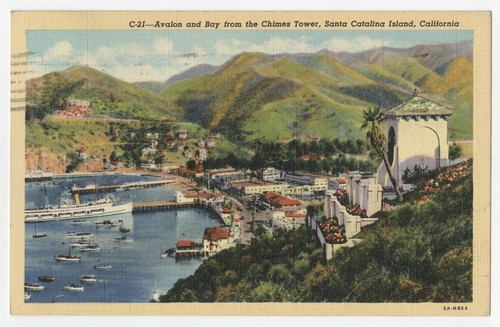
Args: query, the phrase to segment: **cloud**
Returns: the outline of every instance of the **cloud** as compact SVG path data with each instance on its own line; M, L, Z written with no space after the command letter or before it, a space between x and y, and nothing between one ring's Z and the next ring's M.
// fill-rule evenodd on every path
M66 41L62 41L58 42L44 53L44 58L42 58L46 61L59 61L71 59L71 58L73 54L73 48L70 42L65 40Z
M320 45L311 43L309 39L305 37L295 38L277 37L273 37L268 40L258 44L249 42L248 41L234 40L218 41L215 46L215 50L218 55L234 55L241 52L260 52L268 54L294 53L303 52L313 52L321 50Z
M170 55L174 53L175 52L174 48L174 44L170 39L164 38L159 38L154 41L154 53L158 55Z
M374 39L364 36L354 38L350 39L342 38L333 38L324 43L323 47L335 52L358 52L384 46L390 46L393 44L387 40L381 39Z
M261 44L251 46L250 51L264 52L270 54L290 53L309 52L314 52L320 50L317 44L311 44L310 40L306 37L294 38L290 38L274 37Z

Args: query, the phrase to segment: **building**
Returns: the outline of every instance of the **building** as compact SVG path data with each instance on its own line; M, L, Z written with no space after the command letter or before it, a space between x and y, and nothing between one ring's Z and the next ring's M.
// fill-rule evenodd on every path
M154 148L148 147L142 149L142 156L152 156L156 154L157 152L158 151Z
M215 139L211 138L210 138L208 139L207 139L206 143L206 147L209 148L214 148L215 146Z
M275 208L288 209L295 209L299 207L302 203L300 200L293 198L286 197L279 194L277 194L273 192L268 192L262 197L264 197L264 201L268 203L271 207Z
M200 148L205 148L206 144L206 142L202 139L201 139L197 141L197 146Z
M338 189L345 191L347 188L347 183L346 178L342 177L340 177L336 179L331 179L329 182L330 187L335 190L339 190Z
M310 191L323 191L327 190L328 186L328 179L323 177L318 177L309 175L301 174L285 174L284 179L287 182L292 184L307 185Z
M231 183L231 186L242 194L245 195L255 195L262 194L267 192L284 193L289 185L285 183L281 184L277 184L272 182L264 181L247 181L243 182L235 182Z
M268 168L263 168L258 170L257 173L257 177L259 180L268 181L274 181L281 178L281 171L276 169L272 167L266 167Z
M67 107L74 106L90 107L90 103L88 100L76 99L71 99L67 101Z
M207 159L207 152L205 148L200 148L199 150L199 154L198 156L201 161L206 161Z
M360 209L360 210L365 212L367 217L370 217L381 210L382 202L382 185L377 184L376 175L369 173L370 174L353 171L347 175L347 185L346 190L349 196L349 201L350 205Z
M205 253L209 255L214 254L222 250L230 247L230 243L229 240L230 234L228 230L220 227L207 227L204 232L203 239L203 249Z
M448 121L453 112L451 109L419 96L416 91L414 96L400 104L385 111L386 123L386 133L388 144L388 158L391 169L398 185L403 186L402 176L406 169L413 169L416 165L423 168L432 169L448 166ZM377 173L379 185L392 187L385 165L382 163Z
M247 180L246 174L240 170L230 168L228 169L215 169L206 171L204 177L205 179L210 181L213 186L223 189L230 187L232 182L238 182Z
M268 213L268 218L269 222L273 229L293 229L305 224L307 214L305 209L295 212L287 212L280 210L272 211Z
M188 135L188 134L187 130L179 130L178 133L178 138L181 139L186 139Z

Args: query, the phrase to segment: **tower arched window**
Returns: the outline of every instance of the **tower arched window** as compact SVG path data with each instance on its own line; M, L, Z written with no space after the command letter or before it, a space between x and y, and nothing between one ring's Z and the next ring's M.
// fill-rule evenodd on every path
M393 127L390 127L388 134L388 151L387 155L388 155L389 164L392 166L394 158L394 149L396 142L396 137L395 132Z

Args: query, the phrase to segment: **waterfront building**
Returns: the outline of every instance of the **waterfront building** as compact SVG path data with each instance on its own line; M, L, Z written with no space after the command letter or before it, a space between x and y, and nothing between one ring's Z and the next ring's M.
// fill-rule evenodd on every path
M226 229L219 227L207 227L204 232L203 239L203 249L206 254L211 255L216 253L222 250L230 247L231 245L229 241L230 236L230 232Z
M414 96L398 105L385 111L386 123L386 133L388 144L388 157L391 169L398 185L403 188L402 176L406 169L412 169L417 165L422 168L434 169L447 166L449 150L448 141L448 121L453 112L451 109L420 96L415 92ZM378 183L384 186L393 187L383 163L377 171Z

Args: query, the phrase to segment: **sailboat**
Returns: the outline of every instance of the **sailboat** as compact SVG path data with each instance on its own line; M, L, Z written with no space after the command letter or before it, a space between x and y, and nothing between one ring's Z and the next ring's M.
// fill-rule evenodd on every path
M45 237L48 235L45 233L37 233L36 227L37 225L35 222L35 233L33 234L32 235L33 238L40 238Z
M71 248L70 246L68 254L61 254L54 256L54 260L59 261L80 262L79 261L81 260L80 256L74 255L72 255L70 250Z

